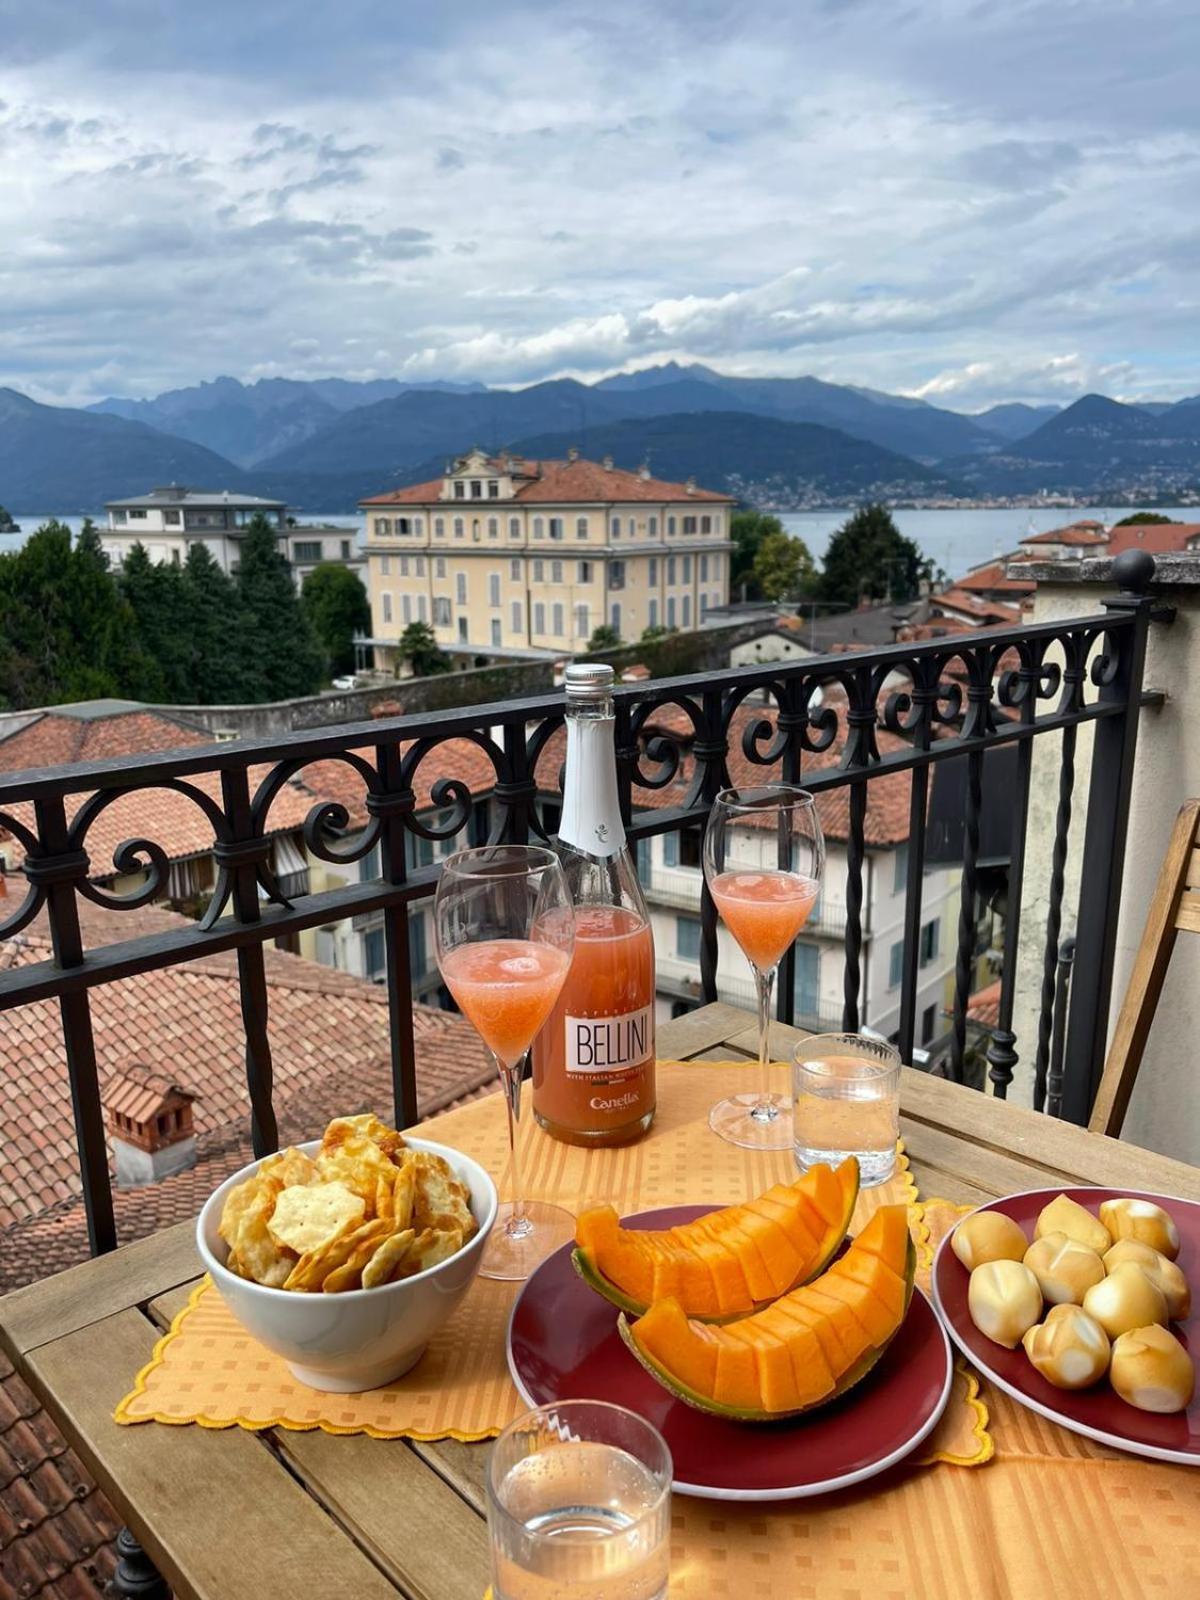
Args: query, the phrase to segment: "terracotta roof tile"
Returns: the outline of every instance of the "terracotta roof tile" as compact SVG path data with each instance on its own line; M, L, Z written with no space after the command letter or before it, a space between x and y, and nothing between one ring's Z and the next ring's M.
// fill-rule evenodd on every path
M1200 538L1200 523L1173 523L1169 524L1141 524L1112 527L1109 531L1106 555L1114 557L1128 549L1144 549L1155 555L1187 551L1190 541Z
M198 1097L194 1117L200 1149L245 1145L249 1109L244 1081L244 1041L234 953L209 956L97 987L92 993L92 1012L102 1088L136 1062L165 1073ZM271 1039L278 1113L291 1103L339 1112L328 1086L349 1093L356 1074L369 1075L374 1089L390 1093L387 997L384 988L272 948L265 950ZM0 1015L0 1125L14 1133L0 1145L0 1228L27 1218L80 1193L73 1120L56 1002L43 1000ZM456 1015L418 1006L414 1012L420 1093L425 1104L440 1103L490 1076L489 1060L472 1029ZM9 961L23 964L50 958L44 920L38 919L22 934L0 946ZM123 925L131 913L99 913L79 902L88 947L138 931ZM160 911L152 926L187 927L186 919ZM0 1284L4 1283L8 1242L0 1239Z
M440 478L364 499L359 505L381 508L395 504L495 510L511 503L582 504L641 502L733 503L732 496L657 479L579 458L575 460L542 460L523 463L532 476L516 480L512 501L446 501L441 498L445 480Z
M1017 553L998 557L994 562L973 569L962 577L954 581L953 589L971 593L989 594L1000 593L1019 595L1032 595L1036 589L1035 581L1029 578L1008 576L1007 561L1020 559Z
M414 790L418 812L433 808L432 788L439 780L452 779L466 783L472 796L481 796L490 792L496 781L496 772L489 757L479 744L467 738L456 738L435 746L423 757L416 771ZM361 774L348 762L329 759L312 763L301 770L294 781L316 798L333 801L343 806L349 815L351 828L362 828L368 819L365 801L367 789ZM373 766L375 752L368 746L351 752ZM402 755L413 749L413 741L401 744Z
M869 847L890 848L908 840L911 778L905 771L873 777L867 785L867 811L864 837ZM635 810L673 809L683 804L694 768L689 749L695 728L686 712L674 706L656 708L645 731L650 736L657 729L675 737L684 750L679 769L671 783L657 791L636 784L631 798ZM727 763L731 784L746 788L779 781L778 768L758 766L747 758L742 738L751 725L765 721L773 730L777 714L773 706L740 707L735 713L729 728ZM826 839L844 843L849 839L849 785L821 792L816 805ZM557 793L559 772L565 758L565 732L559 728L541 752L537 768L538 787L544 792ZM844 721L841 734L829 749L818 754L804 753L802 774L838 766L844 757ZM909 748L904 739L881 727L875 733L881 754ZM652 773L655 763L647 757L642 765Z
M966 1014L968 1020L979 1025L993 1028L998 1026L1001 989L1001 980L999 979L972 994L969 999Z
M1019 542L1024 546L1035 546L1060 544L1068 546L1085 546L1102 545L1107 542L1107 533L1102 523L1094 520L1084 520L1063 527L1027 536Z
M977 619L982 624L1015 624L1021 621L1021 613L1018 607L983 598L956 587L931 598L931 605L934 609L948 611Z
M211 743L211 735L192 725L152 709L125 710L94 718L65 715L54 708L32 714L34 719L0 741L0 771L11 772Z

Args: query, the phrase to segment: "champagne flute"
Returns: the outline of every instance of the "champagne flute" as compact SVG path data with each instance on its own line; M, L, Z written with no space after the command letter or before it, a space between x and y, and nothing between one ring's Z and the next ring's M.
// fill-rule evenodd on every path
M537 846L493 845L458 852L446 859L434 899L434 923L437 963L450 992L495 1059L505 1097L510 1148L512 1200L502 1205L479 1270L484 1277L523 1281L542 1260L574 1235L572 1214L548 1202L526 1200L521 1177L519 1142L522 1081L531 1044L551 1013L568 974L574 947L574 914L561 865L553 851Z
M772 996L778 963L805 925L819 894L825 854L824 839L812 793L783 784L722 791L717 795L706 824L703 857L705 877L717 909L751 965L757 988L759 1032L759 1086L757 1091L728 1096L710 1109L709 1124L722 1138L744 1147L771 1150L791 1148L793 1140L790 1097L770 1090L769 1041Z

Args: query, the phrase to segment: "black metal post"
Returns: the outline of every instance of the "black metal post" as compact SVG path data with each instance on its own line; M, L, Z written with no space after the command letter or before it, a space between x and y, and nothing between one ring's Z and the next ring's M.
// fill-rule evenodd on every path
M278 1149L278 1134L273 1105L273 1065L268 1029L269 1008L263 943L240 945L237 951L240 1005L245 1037L245 1058L248 1092L251 1105L251 1139L255 1156L260 1158ZM213 851L218 864L229 872L232 882L231 903L237 920L243 924L260 922L257 864L269 855L269 841L255 833L247 770L241 765L222 772L223 801L232 836L231 841L216 841Z
M106 1591L111 1600L172 1600L170 1588L127 1526L119 1530L116 1541L117 1565Z
M117 1242L90 1004L86 991L60 994L59 1006L72 1102L90 1248L93 1255L114 1250ZM84 955L75 886L86 879L89 862L85 852L71 852L64 800L47 798L34 803L41 854L26 861L26 875L34 885L44 885L54 961L64 971L83 965Z
M1130 799L1148 630L1154 603L1148 592L1154 573L1154 560L1147 552L1135 549L1122 553L1113 563L1113 577L1121 586L1118 596L1103 603L1108 612L1133 616L1134 627L1106 641L1113 654L1099 663L1099 701L1121 704L1122 715L1096 723L1082 863L1074 974L1066 1043L1063 1117L1085 1125L1101 1077L1106 1041Z
M1034 1108L1054 1117L1062 1117L1062 1108L1064 1073L1064 1042L1076 941L1069 937L1063 941L1058 958L1055 986L1053 1020L1048 1073L1035 1079L1034 1092Z
M419 1118L414 1042L412 976L410 971L409 904L402 900L384 908L385 964L389 1003L389 1042L395 1113L398 1127L411 1127ZM380 794L368 793L366 801L368 812L379 817L381 875L387 883L401 887L407 880L405 817L414 809L414 795L403 779L399 743L392 741L376 747L376 762L381 784Z

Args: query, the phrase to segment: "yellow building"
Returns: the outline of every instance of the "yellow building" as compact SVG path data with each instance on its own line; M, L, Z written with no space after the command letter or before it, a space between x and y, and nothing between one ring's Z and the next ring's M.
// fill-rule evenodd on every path
M366 499L368 581L377 665L394 665L393 645L409 622L428 621L446 651L497 656L556 655L579 652L602 622L613 626L623 641L636 642L648 626L696 630L711 610L729 601L731 496L652 478L645 468L634 473L583 459L573 450L564 461L492 457L477 449L454 461L443 478Z

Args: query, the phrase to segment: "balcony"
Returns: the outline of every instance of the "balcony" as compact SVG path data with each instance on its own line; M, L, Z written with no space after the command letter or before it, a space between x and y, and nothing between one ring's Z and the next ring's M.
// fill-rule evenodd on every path
M863 1000L869 795L874 786L904 784L910 825L897 1045L911 1059L916 1028L928 807L954 769L963 774L957 846L961 888L947 1072L963 1080L968 1002L975 982L976 901L986 842L1010 867L1000 1002L987 1056L993 1093L1005 1097L1019 1059L1013 1022L1020 940L1026 935L1045 976L1037 1026L1019 1040L1021 1063L1045 1084L1065 891L1062 863L1070 838L1072 796L1084 812L1073 988L1062 1060L1065 1115L1084 1121L1102 1064L1146 643L1155 608L1144 569L1125 567L1129 587L1099 610L1012 629L646 683L616 691L619 792L632 841L702 825L716 793L730 781L801 781L837 811L845 830L845 904L822 915L817 930L841 939L844 963L840 1014L811 1020L857 1029ZM400 1126L417 1118L408 907L434 893L439 866L409 868L406 835L448 841L464 837L483 798L493 839L545 837L542 806L556 779L563 702L556 695L78 765L0 776L0 823L23 848L26 880L0 902L0 939L11 940L41 915L48 924L54 957L0 967L0 1011L56 1000L78 1134L80 1172L93 1251L111 1250L117 1239L100 1100L93 1002L105 985L223 952L236 953L254 1150L263 1154L277 1145L266 946L343 920L378 915L386 941L392 1085ZM209 822L218 882L200 923L121 935L121 915L152 902L168 865L147 820L144 833L119 845L119 871L145 873L135 892L100 887L88 853L89 829L111 800L166 786L192 798ZM379 846L382 875L324 890L287 894L270 870L271 807L287 779L316 761L346 764L365 788L368 826L348 837L335 806L314 804L303 831L311 857L355 863ZM1054 763L1060 802L1052 830L1055 864L1036 920L1022 928L1022 890L1035 746ZM467 737L495 769L495 788L484 798L449 779L434 785L437 823L415 815L421 765L442 743ZM700 960L685 979L706 1002L740 978L717 973L717 916L710 895L699 886ZM111 909L112 935L85 950L79 923L82 898ZM798 1022L791 953L779 984L779 1018ZM1091 762L1074 771L1079 731L1088 734ZM215 800L193 781L205 773L218 779ZM1005 753L1004 783L985 782ZM1002 793L1000 813L984 800Z

